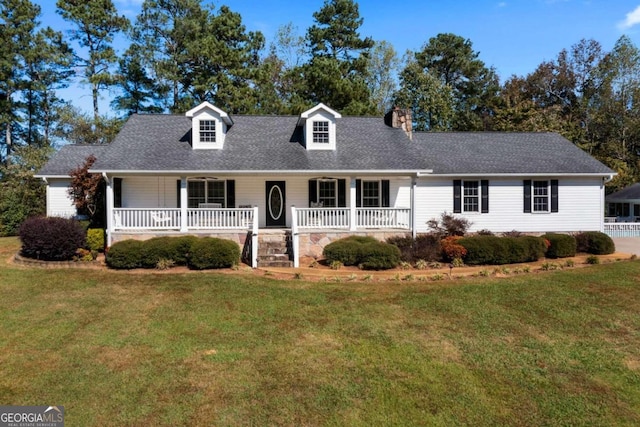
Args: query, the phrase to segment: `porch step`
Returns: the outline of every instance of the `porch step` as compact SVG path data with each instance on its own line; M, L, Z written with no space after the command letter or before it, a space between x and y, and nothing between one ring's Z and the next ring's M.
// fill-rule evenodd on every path
M293 263L290 257L290 250L291 236L290 232L284 231L283 232L265 233L261 233L258 237L259 241L258 248L258 267L292 267Z

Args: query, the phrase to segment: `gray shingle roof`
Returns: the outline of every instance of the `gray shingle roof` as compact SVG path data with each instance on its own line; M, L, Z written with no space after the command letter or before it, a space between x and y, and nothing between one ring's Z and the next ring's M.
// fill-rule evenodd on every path
M333 151L307 151L302 144L302 130L296 126L298 116L233 116L234 125L228 130L223 150L192 150L190 143L191 133L191 119L181 115L132 115L117 137L98 157L92 170L125 172L152 171L191 172L324 171L424 171L433 170L433 174L603 174L612 174L611 170L556 133L494 133L488 132L414 133L413 141L409 140L402 130L386 126L382 118L364 117L344 117L337 120L337 149ZM68 170L71 154L66 152L55 156L41 172Z
M636 199L640 199L640 183L635 183L616 192L606 196L606 201L609 202L631 200Z
M108 147L105 145L65 145L58 150L39 172L36 176L52 177L53 176L68 176L71 170L83 165L86 159L92 154L97 158L102 157Z
M435 174L602 174L606 175L614 172L563 137L555 133L481 132L445 132L441 133L414 133L414 141L418 143L422 155L430 159L430 166Z

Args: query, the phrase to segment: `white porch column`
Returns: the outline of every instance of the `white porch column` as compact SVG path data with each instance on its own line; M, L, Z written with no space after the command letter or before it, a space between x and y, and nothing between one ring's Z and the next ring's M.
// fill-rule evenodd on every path
M187 177L180 177L181 181L180 190L180 206L181 210L180 217L180 232L188 232L188 215L187 211L188 207Z
M106 235L107 239L106 246L110 248L112 241L112 235L114 223L113 219L114 215L113 211L114 205L114 201L113 180L108 177L104 172L103 177L106 183Z
M297 220L297 214L295 206L291 206L291 225L292 243L294 269L299 267L299 236Z
M251 264L252 268L258 268L258 260L259 240L258 236L259 232L259 209L256 205L253 208L253 220L252 233L251 240L252 238L251 249Z
M356 178L351 176L350 183L349 203L350 211L350 220L349 222L350 226L349 230L353 231L357 229L357 218L356 207L357 203L356 198Z
M416 239L417 235L416 222L416 189L417 181L416 177L412 177L411 180L410 203L411 226L412 234L412 239Z

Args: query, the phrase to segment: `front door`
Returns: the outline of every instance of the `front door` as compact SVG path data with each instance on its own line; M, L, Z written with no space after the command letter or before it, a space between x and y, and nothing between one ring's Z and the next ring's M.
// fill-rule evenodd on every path
M266 181L266 227L285 227L286 225L285 181Z

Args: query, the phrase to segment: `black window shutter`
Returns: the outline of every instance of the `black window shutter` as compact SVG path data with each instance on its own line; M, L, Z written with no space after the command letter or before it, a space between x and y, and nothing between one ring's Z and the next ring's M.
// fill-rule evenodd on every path
M531 213L531 189L532 181L530 180L524 180L523 183L524 209L524 213Z
M558 212L559 205L558 204L558 180L551 180L551 212Z
M309 195L308 193L309 201L309 207L313 206L311 204L313 203L317 203L317 180L309 180L308 185L309 183Z
M235 208L235 180L227 180L226 183L226 208Z
M114 178L113 181L114 204L114 208L121 208L122 206L122 178Z
M362 180L360 179L356 179L356 207L361 207L362 204L361 201Z
M462 208L461 199L461 180L454 180L453 183L453 189L454 193L453 200L453 212L456 213L461 213L461 206Z
M630 216L630 204L628 203L624 203L623 206L623 216L628 217L626 216Z
M176 184L177 204L177 208L181 208L181 180L177 180Z
M382 180L381 183L381 201L382 207L390 207L390 181L388 180Z
M338 188L338 207L346 207L346 180L344 179L339 179L337 180Z
M487 180L481 180L481 213L488 213L489 211L489 181Z

